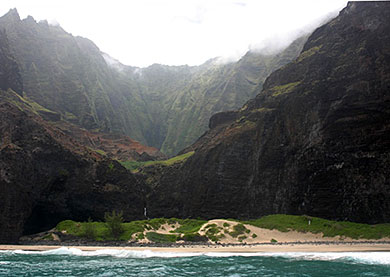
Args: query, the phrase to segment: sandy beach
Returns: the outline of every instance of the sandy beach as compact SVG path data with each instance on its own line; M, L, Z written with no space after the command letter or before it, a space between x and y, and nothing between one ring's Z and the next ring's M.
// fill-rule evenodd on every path
M240 235L232 236L235 227L239 224L234 221L223 219L214 219L205 223L200 227L199 234L205 236L209 226L214 226L217 230L216 234L219 238L218 243L210 241L204 243L194 244L180 240L173 244L156 243L147 239L147 233L149 229L143 231L144 239L136 240L134 238L137 233L133 234L132 240L119 242L107 242L97 243L85 241L60 240L61 233L49 233L44 232L33 238L25 241L22 239L19 244L13 245L0 245L0 250L12 250L43 251L57 249L62 247L79 249L83 251L94 251L108 249L135 251L174 252L183 252L204 253L208 252L243 253L270 252L365 252L390 251L390 238L386 237L375 240L354 239L347 237L341 236L328 237L321 233L300 232L292 230L285 232L257 227L247 224L242 224L245 228L240 234L246 238L240 241ZM153 231L160 234L169 235L173 234L180 235L174 231L181 226L176 222L175 224L164 224ZM41 237L47 237L48 233L53 236L52 243L45 243Z
M57 249L61 247L76 248L85 251L93 251L105 249L127 250L136 251L144 251L146 250L160 252L194 252L198 253L215 252L251 253L258 252L367 252L390 251L390 243L373 243L351 243L333 244L311 243L283 244L250 245L231 246L211 245L205 245L189 246L189 245L174 247L131 247L89 246L69 246L47 245L0 245L0 250L15 250L38 251L43 251Z

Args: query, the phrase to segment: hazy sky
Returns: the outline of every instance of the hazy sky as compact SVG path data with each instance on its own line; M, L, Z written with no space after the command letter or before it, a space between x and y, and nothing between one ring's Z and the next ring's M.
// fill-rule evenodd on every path
M155 63L174 65L188 64L193 65L200 64L213 57L222 56L228 59L233 58L238 58L249 49L258 49L267 46L280 47L290 42L302 31L314 28L327 17L334 16L347 4L346 0L206 0L112 0L108 1L90 0L1 0L0 11L1 16L11 8L17 8L22 19L31 14L37 21L46 19L53 24L59 23L67 32L88 38L95 42L100 49L125 64L136 66L145 66Z

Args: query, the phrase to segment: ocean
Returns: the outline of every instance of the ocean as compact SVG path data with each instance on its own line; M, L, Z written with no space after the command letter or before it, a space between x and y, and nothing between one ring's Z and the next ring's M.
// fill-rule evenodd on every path
M83 251L73 248L62 248L42 252L24 251L0 251L0 276L147 276L243 276L374 276L390 276L390 252L357 252L329 253L214 253L168 253L145 251L106 250L90 251Z

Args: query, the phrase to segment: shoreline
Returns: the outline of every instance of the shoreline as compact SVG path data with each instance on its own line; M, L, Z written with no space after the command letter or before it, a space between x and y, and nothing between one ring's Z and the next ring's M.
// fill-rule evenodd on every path
M322 243L317 242L313 243L292 242L287 244L276 244L236 245L234 246L230 245L226 246L217 244L203 245L189 245L157 246L92 246L70 245L0 245L0 250L11 251L19 250L28 251L43 251L52 250L64 247L69 248L75 248L83 251L112 250L140 251L167 252L182 253L186 252L201 253L215 252L236 253L258 253L272 252L276 253L281 252L360 252L390 252L390 242L362 242L328 243L330 242Z

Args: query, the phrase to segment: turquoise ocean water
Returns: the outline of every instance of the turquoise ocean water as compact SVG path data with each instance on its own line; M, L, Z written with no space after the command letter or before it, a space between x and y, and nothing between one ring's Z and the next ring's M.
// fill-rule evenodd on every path
M0 276L345 276L390 276L390 252L313 253L207 253L203 254L193 253L163 253L147 251L135 251L105 250L85 252L72 248L61 248L54 250L40 252L20 251L0 251Z

